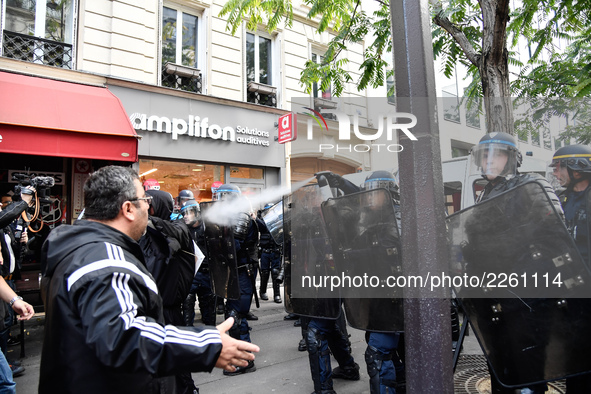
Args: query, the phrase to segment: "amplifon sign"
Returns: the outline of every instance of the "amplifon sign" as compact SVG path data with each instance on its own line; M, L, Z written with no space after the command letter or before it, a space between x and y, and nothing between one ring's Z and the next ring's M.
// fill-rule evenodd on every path
M295 113L289 113L279 117L278 123L278 143L282 144L288 142L293 141L297 139L297 119Z
M176 118L171 119L154 115L148 117L146 114L135 113L130 116L130 120L134 128L138 130L151 131L161 133L166 133L171 135L172 140L178 140L179 136L184 136L196 138L203 138L248 144L269 147L269 132L254 128L250 128L238 125L235 128L231 126L221 126L217 124L209 124L209 120L207 117L201 118L199 116L189 115L188 120Z

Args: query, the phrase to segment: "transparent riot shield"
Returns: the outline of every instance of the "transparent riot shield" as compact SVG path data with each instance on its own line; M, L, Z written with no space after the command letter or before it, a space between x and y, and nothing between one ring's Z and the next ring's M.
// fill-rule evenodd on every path
M327 231L332 247L337 274L341 282L341 296L344 300L345 313L350 325L358 329L374 331L391 332L404 330L403 311L403 289L392 285L396 277L402 274L401 247L394 206L389 192L385 189L375 189L347 195L323 202L322 211Z
M205 237L213 292L220 297L231 299L239 299L240 295L240 291L236 258L235 244L232 227L226 224L216 223L214 215L208 213L217 202L204 202L200 204L203 219L205 226Z
M320 206L322 201L317 184L302 187L283 199L284 213L284 247L286 311L293 313L310 317L337 319L341 310L340 305L341 301L337 292L333 292L321 283L322 279L334 273L334 264L331 250L322 220Z
M451 254L450 281L466 313L497 379L503 384L510 387L525 386L559 379L591 370L591 341L588 334L591 330L591 277L561 219L541 184L531 182L517 187L496 197L456 213L447 218L449 245Z
M283 221L284 217L283 210L283 201L280 201L269 208L264 210L261 214L261 217L268 229L272 237L276 244L281 245L283 244Z

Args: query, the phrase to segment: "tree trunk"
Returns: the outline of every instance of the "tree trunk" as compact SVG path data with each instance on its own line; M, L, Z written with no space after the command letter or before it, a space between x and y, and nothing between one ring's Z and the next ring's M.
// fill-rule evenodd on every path
M486 132L503 132L514 134L512 99L510 98L508 57L506 27L509 20L509 2L505 0L480 0L483 19L483 32L482 51L478 66L481 78L484 101L484 108L486 116Z
M440 26L448 32L458 44L470 62L478 68L481 80L484 102L487 132L503 132L514 134L512 99L510 98L508 56L506 30L509 19L509 0L479 0L482 13L482 49L479 54L459 26L455 25L444 15L443 11L437 13L434 19L434 23ZM443 7L441 3L437 3L439 7Z

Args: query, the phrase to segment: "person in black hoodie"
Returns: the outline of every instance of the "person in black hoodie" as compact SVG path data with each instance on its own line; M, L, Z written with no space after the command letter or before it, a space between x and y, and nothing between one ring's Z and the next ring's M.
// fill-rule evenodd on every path
M225 333L234 323L229 319L217 327L189 327L166 325L162 308L163 302L153 277L145 267L143 253L137 242L146 230L149 204L137 174L129 168L108 165L91 174L84 186L85 215L87 220L76 221L73 226L63 225L53 230L44 244L42 253L44 272L42 286L46 315L44 337L40 369L39 393L162 393L157 376L165 376L187 371L195 372L210 371L215 367L234 372L236 366L246 366L258 350L258 346L233 339Z
M139 242L144 254L146 266L154 277L163 301L165 324L184 325L182 305L189 291L196 266L195 255L195 247L187 227L183 221L179 220L171 222L170 218L173 208L173 198L170 193L158 190L147 190L146 194L152 197L149 210L150 215L146 232L141 238ZM192 394L198 392L190 373L184 372L176 375L176 393L181 394Z

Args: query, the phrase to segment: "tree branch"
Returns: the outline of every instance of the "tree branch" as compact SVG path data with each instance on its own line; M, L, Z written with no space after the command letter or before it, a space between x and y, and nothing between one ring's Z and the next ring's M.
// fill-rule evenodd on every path
M438 12L433 19L434 23L441 27L449 33L454 39L462 49L465 54L470 61L474 66L479 67L480 59L480 54L475 51L474 48L463 32L450 21L447 17L443 17L442 12Z

